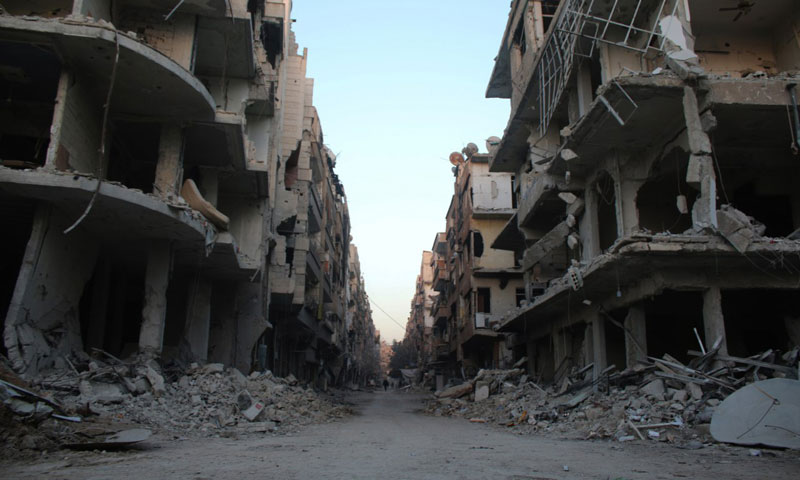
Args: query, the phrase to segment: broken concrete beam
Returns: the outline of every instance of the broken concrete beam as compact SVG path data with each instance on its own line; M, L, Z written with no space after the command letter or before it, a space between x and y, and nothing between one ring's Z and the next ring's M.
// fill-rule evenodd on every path
M692 154L690 157L687 168L686 179L687 184L699 190L701 187L702 179L708 176L715 176L712 157L709 155L696 155Z
M523 258L523 269L528 270L550 253L555 249L564 245L569 234L570 230L566 222L561 222L546 234L532 246L525 251Z
M580 216L583 212L585 208L585 203L582 198L576 197L575 201L571 203L567 206L567 215L571 215L575 217Z
M700 116L697 98L694 89L685 85L683 99L684 116L687 129L687 134L690 151L693 154L710 154L712 151L712 146L709 137L703 129L702 122Z
M703 178L701 185L701 195L695 202L692 208L692 215L693 229L699 232L708 229L716 228L718 223L716 205L716 184L715 179L708 175Z
M718 227L719 233L740 253L744 254L756 235L749 222L745 223L733 210L724 208L717 211Z
M473 391L473 386L471 382L467 382L462 384L451 387L435 394L439 398L459 398Z

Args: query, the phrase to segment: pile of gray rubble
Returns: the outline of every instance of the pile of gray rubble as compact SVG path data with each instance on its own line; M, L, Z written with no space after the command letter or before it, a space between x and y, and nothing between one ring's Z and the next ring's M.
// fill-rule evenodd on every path
M19 378L5 364L0 366L0 443L21 450L49 450L67 445L90 443L130 428L144 428L171 438L194 436L217 436L234 437L244 434L287 433L302 425L329 422L350 414L350 409L333 393L323 393L301 384L292 375L282 379L269 372L254 372L246 376L236 369L219 364L191 365L187 368L161 368L157 362L138 359L128 361L106 358L107 363L95 358L84 362L69 362L69 368L51 372L29 383Z
M800 347L782 354L769 350L753 357L741 358L719 354L715 349L707 353L694 352L692 361L684 364L668 354L639 364L635 368L618 371L612 366L603 370L597 378L593 373L593 364L575 370L558 382L546 387L540 386L519 368L507 370L482 370L471 380L436 392L426 407L426 413L437 416L454 416L466 418L473 422L494 424L512 428L520 434L551 433L569 438L608 439L621 442L634 441L668 442L684 448L700 448L714 441L710 432L712 420L721 403L734 393L755 382L755 387L773 379L791 379L793 384L797 384ZM515 366L524 364L524 359Z

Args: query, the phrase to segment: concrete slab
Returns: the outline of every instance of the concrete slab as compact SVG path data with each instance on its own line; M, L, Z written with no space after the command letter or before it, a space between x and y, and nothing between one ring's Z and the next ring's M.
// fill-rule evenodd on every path
M80 22L72 20L34 19L0 16L0 39L4 40L52 45L63 57L65 63L80 75L90 78L99 105L105 101L118 38L119 44L119 58L112 102L112 113L117 114L144 115L151 117L178 118L185 120L214 119L215 102L206 88L198 78L168 57L122 32L117 33L107 24L103 25L92 22Z

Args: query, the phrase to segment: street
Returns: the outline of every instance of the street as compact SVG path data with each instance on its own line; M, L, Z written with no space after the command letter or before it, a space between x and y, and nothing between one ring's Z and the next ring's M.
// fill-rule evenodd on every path
M800 469L800 459L796 452L770 452L762 449L762 456L752 456L747 448L714 445L698 450L681 450L665 444L636 442L626 443L520 436L499 428L458 419L426 416L418 412L424 397L391 391L387 392L359 393L350 396L357 414L338 422L306 427L294 434L277 436L246 435L238 438L180 439L157 435L143 447L123 452L81 452L59 451L33 463L2 465L4 478L100 479L159 478L203 480L208 479L372 479L376 478L427 479L667 479L684 478L717 480L732 479L796 478Z

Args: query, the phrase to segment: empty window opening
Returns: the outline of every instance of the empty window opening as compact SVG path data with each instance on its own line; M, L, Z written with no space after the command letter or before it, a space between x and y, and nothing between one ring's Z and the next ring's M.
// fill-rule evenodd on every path
M156 124L127 122L115 122L109 157L107 180L119 182L129 188L138 189L146 193L152 193L155 180L155 174L159 156L160 125Z
M728 351L731 355L743 357L759 354L769 349L778 350L784 352L800 344L800 298L795 290L736 289L738 290L722 290L722 306Z
M39 45L7 42L0 42L0 96L3 102L3 107L0 111L0 164L7 167L18 168L35 168L44 165L50 138L50 127L53 120L54 107L61 70L60 62L54 52Z
M491 292L490 288L477 288L477 312L482 313L491 313Z
M516 288L515 291L515 303L517 307L519 307L523 305L526 301L525 290L524 288Z
M30 236L32 230L33 220L36 203L28 200L0 196L0 221L4 227L4 232L0 239L0 248L4 254L0 256L0 328L4 327L5 320ZM4 342L0 347L0 353L7 354Z
M98 259L92 278L87 282L80 301L79 310L82 339L87 350L93 347L100 348L118 357L123 358L138 351L138 342L142 319L146 257L145 253L128 250L125 255L115 254L107 254Z
M614 179L606 172L601 172L595 185L595 191L597 199L598 210L599 242L599 246L601 250L605 250L611 246L617 240L617 225L615 183Z
M757 188L755 182L751 182L742 186L735 191L733 197L734 206L748 215L753 217L766 226L765 237L785 237L794 231L791 196L787 194L780 194L777 188L774 193L767 193Z
M484 244L483 237L481 233L476 230L473 234L474 240L473 253L475 257L482 257L484 250Z
M649 179L637 192L636 203L639 216L639 226L652 232L661 232L680 233L692 228L691 210L698 193L685 182L687 160L680 160L676 157L674 161L666 160L657 167L659 171L652 173ZM678 207L678 196L685 196L687 208L686 213L681 213Z
M666 352L684 363L691 359L687 354L687 350L698 350L698 344L693 329L697 329L699 335L703 338L704 327L703 320L703 293L698 291L683 291L665 290L663 293L644 303L646 319L647 349L649 356L661 358Z

